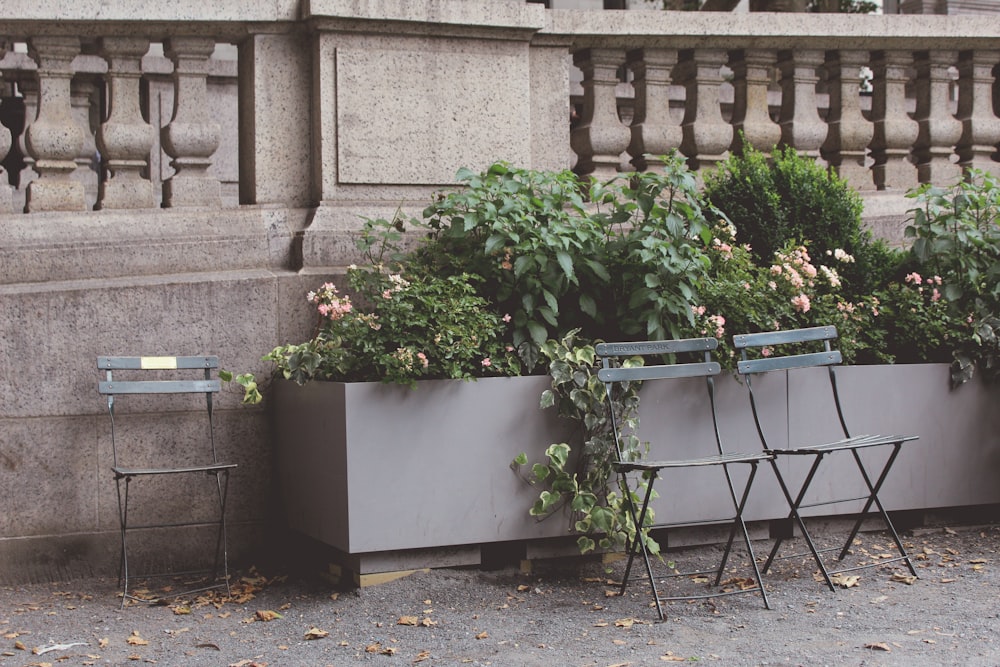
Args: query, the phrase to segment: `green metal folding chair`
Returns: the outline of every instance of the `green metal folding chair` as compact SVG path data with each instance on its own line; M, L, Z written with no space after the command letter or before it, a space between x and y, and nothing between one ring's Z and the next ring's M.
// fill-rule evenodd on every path
M913 576L917 575L909 556L878 495L903 444L918 439L913 435L852 435L845 420L834 367L842 362L841 352L832 348L831 341L837 340L837 330L832 325L802 329L738 335L733 338L735 348L742 351L737 372L745 378L757 431L763 450L775 456L771 461L776 478L789 506L788 518L798 527L827 585L834 590L833 575L902 561ZM755 377L768 372L811 368L827 367L830 387L829 399L836 414L843 437L829 442L773 445L767 435L785 431L786 423L765 425L753 386ZM837 562L845 559L865 519L873 516L882 519L900 555L891 559L881 559L855 566L829 570L820 553L839 550ZM808 529L800 511L807 508L864 501L843 547L819 550ZM826 457L849 452L867 491L858 497L813 499L809 494L810 486ZM811 464L798 486L793 489L779 463L783 457L811 459ZM859 452L874 448L888 448L888 453L880 471L873 475ZM784 538L779 535L762 569L766 573L776 558Z
M702 594L663 596L659 594L646 543L642 538L629 540L626 570L621 585L621 595L626 591L636 555L642 557L660 621L665 619L662 603L667 601L705 599L741 593L759 593L767 609L769 605L743 515L759 463L772 457L766 453L728 453L724 450L716 417L714 377L720 372L720 365L710 358L718 343L713 337L662 341L597 344L596 351L603 361L598 377L605 385L616 444L617 460L615 467L624 496L630 500L634 495L642 495L642 504L638 509L632 501L627 504L636 528L646 525L655 482L662 477L669 478L668 473L683 474L697 468L713 468L720 471L718 492L727 494L732 503L733 514L722 519L692 522L656 521L652 528L662 529L665 536L669 530L684 525L712 523L730 525L730 530L721 561L716 569L696 572L675 572L663 578L713 574L715 591ZM671 456L670 432L643 433L643 440L650 440L651 460L631 460L623 447L623 438L628 435L613 407L616 388L626 383L642 382L644 387L653 382L678 380L684 378L705 378L706 396L704 418L711 417L714 439L697 443L685 443L685 457ZM718 590L737 535L746 548L754 584ZM658 357L661 363L623 368L621 360L634 357ZM730 469L731 465L748 467L745 484L738 490ZM693 353L700 361L662 363L663 355L675 355ZM672 492L669 486L666 491L657 492L662 496ZM644 482L646 486L644 494L639 489Z
M133 483L139 479L165 476L200 475L210 477L213 489L208 492L217 499L216 519L206 522L216 527L214 561L207 584L170 594L172 598L224 587L229 594L228 554L225 516L229 477L236 464L219 462L214 435L214 413L213 396L220 391L220 381L212 375L219 365L216 356L138 357L118 357L102 356L97 359L98 368L106 372L106 378L98 384L99 393L106 396L111 425L113 460L112 470L117 489L121 542L119 579L122 589L122 608L128 600L156 601L130 593L130 579L135 578L129 566L129 533L134 530L205 525L206 521L179 521L147 523L140 525L130 524L129 492ZM200 409L197 401L186 409L207 411L206 433L199 462L187 460L177 465L151 465L135 454L140 444L135 437L123 438L116 426L116 405L126 397L149 396L153 399L186 394L199 397L204 401ZM168 573L143 573L143 577L190 574L172 572ZM191 378L192 371L197 379L179 379L180 375Z

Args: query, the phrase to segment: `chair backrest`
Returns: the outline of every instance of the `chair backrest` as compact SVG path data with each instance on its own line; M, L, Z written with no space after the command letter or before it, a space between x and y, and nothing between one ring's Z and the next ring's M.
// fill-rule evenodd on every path
M719 344L715 338L688 339L639 342L599 343L596 347L596 353L603 361L597 377L604 383L615 437L619 461L624 461L619 421L613 406L614 386L619 383L705 377L718 453L723 454L715 407L714 376L720 374L721 366L710 357ZM685 353L701 353L701 361L684 362L672 361L663 364L662 358ZM624 366L621 360L642 357L644 365ZM645 366L646 357L657 357L660 362Z
M815 367L827 367L832 396L840 426L845 437L851 437L843 412L834 368L842 362L842 355L831 343L839 337L835 326L821 326L808 328L735 335L733 339L734 347L742 353L737 365L738 374L744 376L748 389L754 418L759 436L766 449L767 441L761 422L753 389L752 376L768 372ZM807 351L810 346L823 348L818 351Z
M110 416L114 463L118 465L119 452L115 436L115 400L118 396L135 395L204 394L206 403L212 462L218 462L214 436L214 412L213 395L221 390L220 380L213 377L213 372L219 368L218 356L102 356L97 358L97 368L106 372L105 380L98 382L98 392L106 397ZM201 370L194 379L181 379L177 376Z

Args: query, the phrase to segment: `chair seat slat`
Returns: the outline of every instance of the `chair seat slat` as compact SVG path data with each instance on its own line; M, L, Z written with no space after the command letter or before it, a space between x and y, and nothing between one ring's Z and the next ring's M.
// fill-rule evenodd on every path
M166 360L173 360L173 365L168 367L179 369L197 369L204 368L215 369L219 367L218 356L168 356L164 357L136 356L100 356L97 363L99 370L132 370L163 369L166 365Z
M836 441L809 445L769 449L776 454L791 455L806 455L877 446L889 445L918 440L917 436L911 435L862 435Z
M619 356L660 355L691 352L703 352L717 349L718 341L713 338L697 338L691 339L606 343L599 343L596 347L597 354L602 357Z
M733 337L734 347L738 349L750 347L757 347L824 340L832 340L837 338L837 329L833 326L816 327L746 334L738 334Z
M238 464L221 463L215 464L174 468L140 468L112 467L112 471L119 477L128 477L152 475L162 475L186 473L209 472L218 472L235 469Z

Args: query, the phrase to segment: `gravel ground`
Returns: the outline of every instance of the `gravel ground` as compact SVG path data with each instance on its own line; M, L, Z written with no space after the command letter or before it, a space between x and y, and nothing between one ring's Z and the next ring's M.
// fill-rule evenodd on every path
M551 665L614 667L693 661L727 665L1000 665L1000 555L1000 527L921 528L905 537L921 578L908 584L902 570L889 566L863 571L855 585L832 592L815 580L812 562L799 558L780 561L765 579L772 609L765 609L758 594L737 595L706 602L668 604L668 621L658 622L643 580L635 580L624 597L611 594L624 569L622 561L606 566L592 559L539 562L528 575L513 567L497 570L447 569L424 572L360 590L337 590L317 577L241 572L232 599L210 596L172 602L165 606L134 605L119 611L114 578L0 588L0 666L112 665L315 666L356 664L395 665ZM879 558L890 544L883 534L862 534L851 559ZM696 547L667 555L682 569L718 557L718 547ZM668 573L667 564L658 564L657 572Z

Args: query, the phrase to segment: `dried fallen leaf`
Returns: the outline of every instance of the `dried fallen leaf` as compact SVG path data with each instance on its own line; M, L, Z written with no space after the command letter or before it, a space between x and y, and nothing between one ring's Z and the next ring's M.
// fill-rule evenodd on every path
M426 660L430 658L431 654L430 652L425 650L420 652L414 659L412 662L415 664Z
M635 619L631 618L622 618L624 619L619 619L615 621L615 627L630 628L635 624Z
M420 625L424 627L431 627L437 625L437 622L433 620L428 617L424 617L420 622Z
M394 647L384 647L379 653L383 655L387 655L391 656L397 653L398 649Z
M866 644L865 643L864 648L872 650L878 650L886 652L891 652L891 647L887 644L883 642L876 642L872 643Z
M316 627L312 627L305 633L304 638L306 640L314 640L321 639L328 636L329 633Z
M130 645L137 646L144 646L149 644L149 642L141 637L138 631L134 630L130 636L126 639L126 643Z
M171 609L175 615L187 615L191 614L191 607L184 605L176 605L178 606L171 607Z
M258 610L255 615L255 619L266 622L282 618L284 617L280 613L270 610Z
M102 648L107 648L109 644L109 639L107 638L103 638L98 640L98 647L104 649Z
M486 639L489 637L488 632L484 631L476 635L475 634L475 639L479 640Z
M16 640L14 643L14 648L20 650L27 650L25 645L20 640Z
M860 580L860 576L856 575L851 575L837 574L830 578L834 584L844 588L849 588L857 586Z
M668 653L668 654L660 656L659 660L663 661L685 662L686 658L681 657L672 655Z
M415 616L401 616L397 621L397 625L410 626L415 626L419 624L419 619Z
M382 647L380 643L376 642L365 647L365 651L368 653L377 653L381 651Z
M897 582L904 583L908 585L912 585L917 579L917 577L910 575L906 575L897 572L892 575L891 580Z

